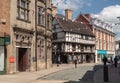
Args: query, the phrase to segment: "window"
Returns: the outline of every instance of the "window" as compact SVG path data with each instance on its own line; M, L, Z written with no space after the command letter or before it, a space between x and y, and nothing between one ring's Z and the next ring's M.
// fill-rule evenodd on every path
M45 14L42 14L42 23L40 24L45 25Z
M85 36L83 34L83 39L85 39Z
M48 13L47 18L47 28L50 28L50 15Z
M41 20L42 8L40 7L38 7L38 25L42 24L41 23Z
M29 5L30 1L28 0L17 0L17 8L18 18L21 19L29 21Z

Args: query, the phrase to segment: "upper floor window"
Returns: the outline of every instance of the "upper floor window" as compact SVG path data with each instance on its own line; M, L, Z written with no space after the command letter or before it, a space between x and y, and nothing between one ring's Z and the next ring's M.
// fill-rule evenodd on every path
M45 25L45 14L43 12L42 17L42 23L40 24Z
M38 25L42 24L41 23L42 15L42 7L38 7Z
M28 0L17 0L17 10L18 18L21 19L28 21L29 21L29 5L30 1Z

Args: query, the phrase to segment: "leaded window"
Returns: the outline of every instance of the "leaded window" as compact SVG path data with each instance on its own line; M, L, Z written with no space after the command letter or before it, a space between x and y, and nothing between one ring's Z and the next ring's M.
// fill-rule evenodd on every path
M29 5L30 1L28 0L17 0L17 14L19 15L17 15L19 19L23 19L24 20L29 21Z

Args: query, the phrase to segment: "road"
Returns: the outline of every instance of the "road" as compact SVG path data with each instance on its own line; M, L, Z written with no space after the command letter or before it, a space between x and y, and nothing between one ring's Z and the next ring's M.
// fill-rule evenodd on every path
M50 80L48 81L55 80L63 80L64 82L65 83L94 83L93 79L95 71L99 69L100 67L101 69L101 65L93 66L95 65L83 65L83 66L76 68L67 69L62 71L51 74L47 76L41 77L43 78L38 78L38 80Z

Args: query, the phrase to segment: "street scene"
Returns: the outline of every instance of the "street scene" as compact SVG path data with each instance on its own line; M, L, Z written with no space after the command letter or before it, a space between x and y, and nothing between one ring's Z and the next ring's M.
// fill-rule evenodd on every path
M118 0L59 0L1 0L0 3L0 83L107 83L105 82L112 83L118 83L120 80L120 10L120 1Z
M105 83L107 82L104 82L103 73L103 64L78 64L76 69L73 64L65 65L67 64L63 64L58 67L55 64L52 68L44 70L43 70L36 72L26 72L18 73L10 75L4 75L0 76L0 82L3 83ZM120 72L118 68L113 67L111 68L110 64L109 66L109 81L108 83L119 83L120 80L119 75L120 77Z

